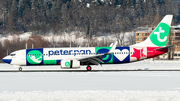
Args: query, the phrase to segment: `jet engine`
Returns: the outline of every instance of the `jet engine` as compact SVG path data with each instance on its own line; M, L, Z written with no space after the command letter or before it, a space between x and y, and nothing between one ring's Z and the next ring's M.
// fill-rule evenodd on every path
M61 68L65 69L72 68L80 68L80 61L76 60L62 60L61 63Z

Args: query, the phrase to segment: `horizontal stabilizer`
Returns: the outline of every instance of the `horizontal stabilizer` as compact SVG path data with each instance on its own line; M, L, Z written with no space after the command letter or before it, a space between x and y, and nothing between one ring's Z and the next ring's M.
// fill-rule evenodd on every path
M167 49L173 47L174 47L174 45L170 45L170 46L159 48L153 50L160 50Z

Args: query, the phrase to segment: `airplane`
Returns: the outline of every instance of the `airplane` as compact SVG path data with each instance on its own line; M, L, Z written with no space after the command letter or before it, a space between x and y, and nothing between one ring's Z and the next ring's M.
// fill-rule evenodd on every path
M167 42L173 15L166 15L146 40L140 43L135 44L128 47L116 47L117 45L117 41L109 47L88 47L60 48L46 48L28 49L24 49L13 52L9 55L3 58L2 60L6 63L13 65L16 67L19 67L19 71L23 71L21 66L25 66L54 65L59 65L64 69L75 69L80 68L81 65L87 65L86 69L88 70L86 71L91 71L92 69L90 65L114 64L128 63L135 62L137 61L155 57L162 54L166 53L171 46L166 46Z

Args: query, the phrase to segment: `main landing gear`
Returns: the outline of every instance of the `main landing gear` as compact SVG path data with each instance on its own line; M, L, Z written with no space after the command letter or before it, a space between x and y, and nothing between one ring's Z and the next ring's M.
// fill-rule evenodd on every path
M86 71L91 71L91 69L92 69L90 65L87 65L86 69L88 70Z
M19 67L19 71L22 71L22 67Z

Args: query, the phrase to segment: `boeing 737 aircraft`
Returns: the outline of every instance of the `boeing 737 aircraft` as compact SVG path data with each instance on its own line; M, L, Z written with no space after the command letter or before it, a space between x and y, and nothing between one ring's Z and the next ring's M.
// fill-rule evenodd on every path
M80 68L81 65L87 65L87 70L89 71L92 69L90 65L109 64L115 64L128 63L138 61L144 59L152 58L165 53L167 52L169 47L172 47L170 46L166 46L170 29L171 24L173 15L166 15L146 40L140 43L132 45L128 47L116 47L117 43L117 41L111 46L113 47L91 47L63 48L46 48L30 49L26 49L20 50L13 52L9 55L3 58L3 61L9 64L19 67L19 71L23 71L22 70L21 66L44 65L60 65L62 69L76 68Z

